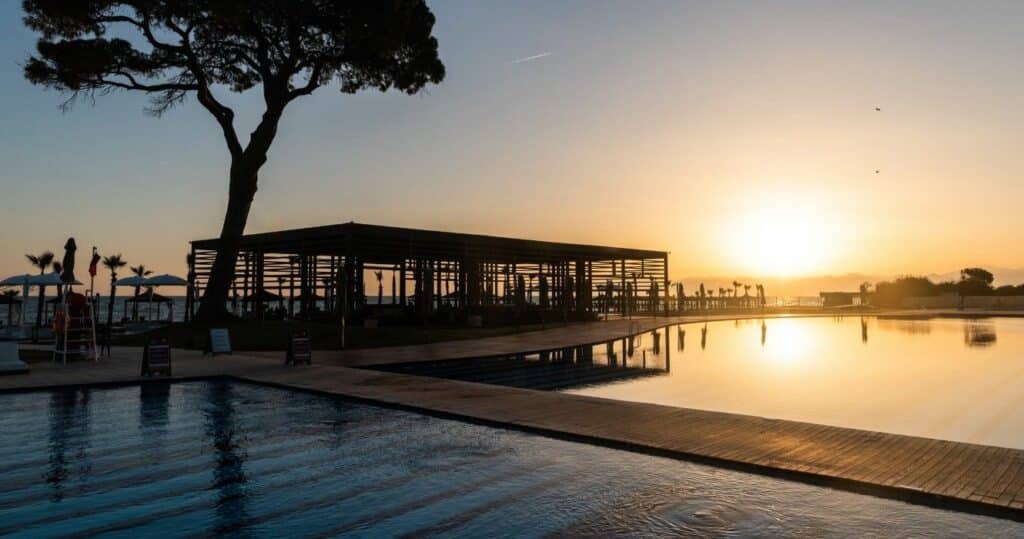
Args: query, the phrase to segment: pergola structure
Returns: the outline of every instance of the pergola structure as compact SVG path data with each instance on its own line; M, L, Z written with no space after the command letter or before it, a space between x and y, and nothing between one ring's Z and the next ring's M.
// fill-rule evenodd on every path
M289 315L306 316L315 312L362 317L372 316L378 310L399 308L404 313L425 318L442 311L471 315L498 312L556 311L572 319L599 312L632 313L658 313L660 295L668 290L668 252L542 241L351 223L246 235L242 239L233 282L233 297L256 299L252 314L262 317L265 306L259 303L267 290L287 298ZM193 240L190 273L192 290L198 295L208 282L219 239ZM390 302L381 301L387 289Z

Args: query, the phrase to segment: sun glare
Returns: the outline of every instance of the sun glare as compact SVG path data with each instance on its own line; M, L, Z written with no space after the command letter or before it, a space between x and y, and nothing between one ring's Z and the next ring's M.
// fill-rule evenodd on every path
M791 319L779 319L766 322L763 348L768 359L775 363L782 364L796 364L806 359L814 344L815 335L807 329L807 325Z
M758 209L736 216L730 223L730 239L732 255L741 267L757 274L782 277L802 275L822 270L832 254L834 237L832 224L827 217L814 209L798 205L790 206L779 205L764 209Z

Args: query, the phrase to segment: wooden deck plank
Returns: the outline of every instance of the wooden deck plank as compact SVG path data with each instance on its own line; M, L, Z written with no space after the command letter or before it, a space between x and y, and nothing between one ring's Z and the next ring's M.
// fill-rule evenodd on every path
M1002 481L1001 490L998 495L996 503L999 505L1005 505L1012 501L1015 494L1022 490L1021 486L1024 485L1024 455L1015 451L1011 457L1014 462L1012 469L1012 473L1005 475Z

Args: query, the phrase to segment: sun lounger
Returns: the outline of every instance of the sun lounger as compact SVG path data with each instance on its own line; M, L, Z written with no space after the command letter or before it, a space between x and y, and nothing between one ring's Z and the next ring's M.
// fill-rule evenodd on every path
M28 366L20 360L19 356L17 343L9 342L0 342L0 374L16 374L27 373L29 370Z

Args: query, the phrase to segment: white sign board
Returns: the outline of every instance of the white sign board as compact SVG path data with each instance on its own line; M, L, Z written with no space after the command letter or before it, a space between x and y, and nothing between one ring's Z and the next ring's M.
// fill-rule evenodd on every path
M214 355L221 354L232 354L229 334L227 329L219 328L218 329L210 329L209 348L208 352Z

